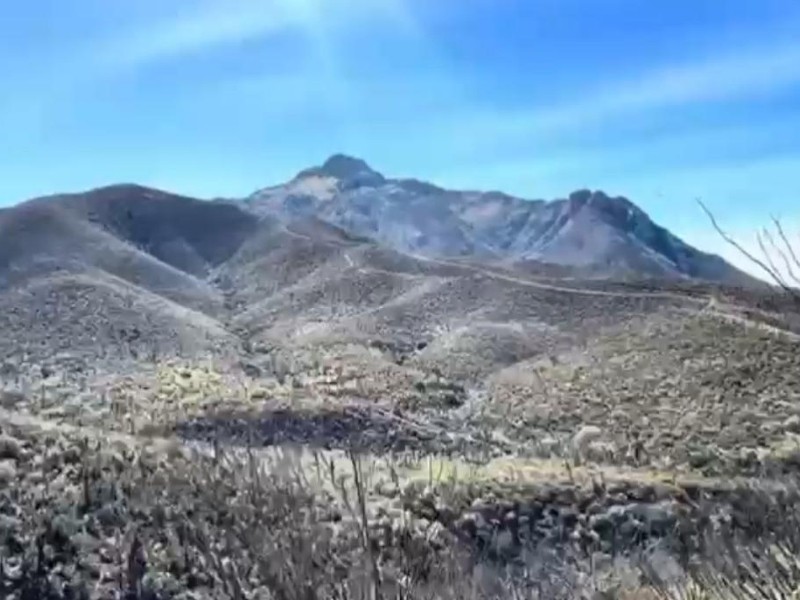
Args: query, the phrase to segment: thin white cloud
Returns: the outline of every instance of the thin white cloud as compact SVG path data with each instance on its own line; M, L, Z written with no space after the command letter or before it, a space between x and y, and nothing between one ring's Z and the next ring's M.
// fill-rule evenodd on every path
M786 118L774 118L728 126L701 128L621 141L605 140L591 144L578 143L541 146L508 159L481 156L476 160L455 160L451 167L429 174L436 180L452 186L483 187L499 187L529 196L548 197L563 194L580 187L604 187L608 192L649 195L648 190L667 187L690 199L700 194L713 199L715 192L736 187L742 195L757 193L755 188L762 189L764 181L789 183L794 173L800 171L800 154L774 151L791 138L790 132L800 129L800 115ZM766 148L773 151L762 155Z
M328 31L340 26L358 24L362 18L396 19L405 30L414 31L414 20L402 0L205 0L201 2L176 3L177 10L168 18L159 18L126 32L116 32L98 46L92 48L95 64L110 68L137 67L223 46L254 40L293 30L307 37L309 42L326 50Z
M665 67L645 75L640 79L616 85L607 89L600 89L586 95L587 100L555 110L552 115L545 115L555 122L569 123L575 121L584 121L606 116L624 114L632 110L661 108L692 103L725 100L736 98L756 96L800 83L800 45L794 44L759 49L755 51L722 56L696 63Z
M167 60L218 45L241 42L282 31L289 27L297 26L304 13L285 1L273 0L229 0L225 2L206 2L201 4L177 6L183 9L170 18L142 26L132 31L115 34L111 40L102 43L95 50L95 63L101 67L136 67L163 60Z
M662 66L636 76L598 87L591 87L575 92L579 99L550 106L516 110L481 109L457 115L447 128L455 133L458 145L469 144L480 146L488 141L528 138L533 135L554 136L603 122L658 110L680 107L694 104L748 99L789 89L800 84L800 43L790 42L725 53L696 62Z

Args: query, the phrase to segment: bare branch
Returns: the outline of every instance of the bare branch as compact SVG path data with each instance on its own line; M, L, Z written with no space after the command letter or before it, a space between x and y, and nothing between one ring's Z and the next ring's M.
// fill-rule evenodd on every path
M722 229L713 214L705 204L698 198L696 201L709 219L713 227L723 240L734 248L751 262L756 265L769 275L772 280L785 292L791 296L796 301L800 302L800 291L790 285L788 285L778 269L776 269L772 260L764 247L762 235L758 236L759 244L767 257L767 262L756 257Z
M789 241L783 229L781 222L777 218L773 217L772 218L773 223L785 247L787 253L796 268L800 270L800 259L795 251L794 246ZM788 267L791 277L800 285L800 277L796 276L790 267Z
M764 242L765 236L770 243L772 240L768 230L764 229L765 230L757 232L756 239L764 259L769 266L774 279L777 281L782 288L788 288L789 285L775 264L772 255L768 250Z
M774 235L769 231L765 229L764 232L765 236L771 247L772 251L780 257L783 263L784 269L789 281L788 285L796 284L800 284L800 280L794 272L789 256L775 239Z

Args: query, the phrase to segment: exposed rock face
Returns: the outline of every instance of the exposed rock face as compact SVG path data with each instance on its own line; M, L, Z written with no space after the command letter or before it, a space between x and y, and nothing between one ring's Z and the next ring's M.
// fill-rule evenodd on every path
M385 183L385 178L379 173L373 170L365 161L340 154L331 157L320 167L313 167L298 174L296 179L300 180L310 177L332 177L343 183L345 187L376 186Z
M389 179L375 171L362 160L336 154L320 166L302 171L288 184L262 189L246 199L245 203L253 212L291 218L300 215L313 215L358 235L370 237L401 251L433 256L469 256L502 258L517 261L532 260L587 269L604 274L634 273L640 275L698 278L733 283L747 282L750 278L715 256L698 251L653 222L645 213L626 198L608 196L601 191L579 190L568 197L550 202L517 198L497 192L452 191L412 179Z

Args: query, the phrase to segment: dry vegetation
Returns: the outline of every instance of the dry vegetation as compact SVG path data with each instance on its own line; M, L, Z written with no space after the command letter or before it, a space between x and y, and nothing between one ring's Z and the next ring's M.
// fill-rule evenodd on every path
M8 598L463 598L688 597L702 588L703 597L752 597L756 590L786 598L798 589L796 487L789 483L770 488L705 480L663 482L652 473L564 467L533 463L501 478L499 466L478 468L446 461L418 461L406 454L380 460L351 451L335 452L292 450L227 449L224 444L188 447L174 440L102 434L88 430L53 427L5 415L0 444L0 493L3 499L1 592Z
M230 599L420 598L785 598L799 595L800 315L789 281L782 279L783 294L683 283L559 279L548 270L406 257L314 221L288 228L274 221L243 222L245 242L214 253L202 243L202 221L183 231L151 230L109 209L102 234L124 231L137 250L115 246L106 263L33 270L0 294L0 598ZM213 215L233 227L239 217L214 204ZM26 249L20 236L6 253L18 259Z

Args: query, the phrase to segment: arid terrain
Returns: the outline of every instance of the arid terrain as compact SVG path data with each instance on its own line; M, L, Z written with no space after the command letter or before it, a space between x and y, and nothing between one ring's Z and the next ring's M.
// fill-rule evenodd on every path
M351 228L333 206L288 215L276 202L331 199L353 211L370 188L395 185L362 170L354 184L351 162L337 160L346 173L311 170L297 177L303 194L270 188L245 201L199 201L129 184L33 201L0 212L0 593L9 598L173 598L538 597L788 597L799 590L794 502L800 459L800 308L791 296L758 284L718 259L681 247L681 259L665 268L672 238L657 234L665 255L627 236L622 263L591 264L573 252L585 239L598 244L594 217L559 223L545 254L447 251L444 244L392 243L397 230ZM615 228L604 222L603 261L618 256ZM786 596L725 595L727 589L761 590L767 581Z

